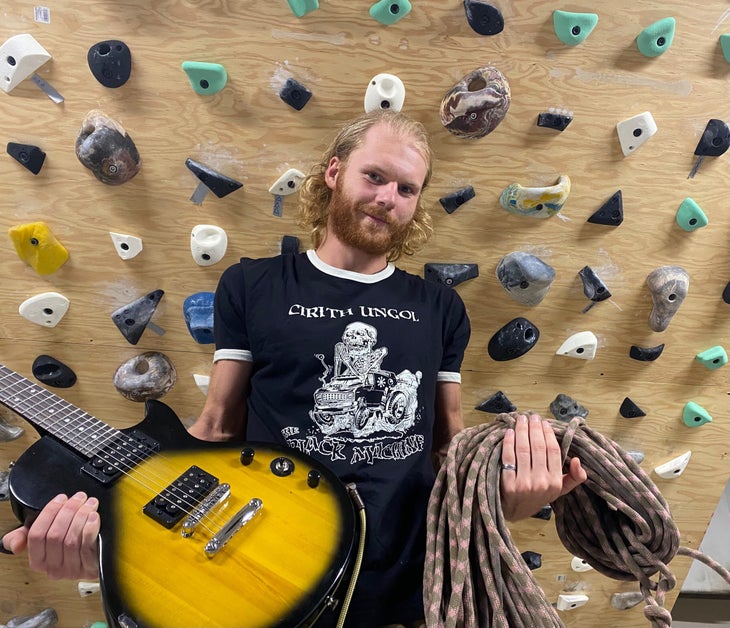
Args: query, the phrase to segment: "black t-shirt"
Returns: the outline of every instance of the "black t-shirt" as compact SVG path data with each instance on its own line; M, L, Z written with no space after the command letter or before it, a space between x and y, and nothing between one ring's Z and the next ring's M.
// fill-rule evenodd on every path
M216 340L216 359L248 360L253 362L246 439L283 444L311 455L331 469L344 482L355 482L366 506L368 532L364 562L347 625L376 625L414 620L423 617L422 594L426 506L434 479L431 457L437 381L460 382L460 367L471 329L463 302L453 290L390 266L376 275L364 275L330 267L310 252L257 260L243 259L223 272L216 294L214 331Z

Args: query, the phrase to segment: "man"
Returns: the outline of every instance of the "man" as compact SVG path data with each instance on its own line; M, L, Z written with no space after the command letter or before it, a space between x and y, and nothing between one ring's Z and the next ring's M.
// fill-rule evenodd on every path
M421 196L431 177L431 149L425 127L400 113L381 111L362 116L344 127L306 181L300 193L302 224L311 230L314 251L260 260L243 259L223 272L216 294L215 317L216 351L206 403L190 434L207 441L243 439L283 443L318 458L346 482L355 482L367 508L368 532L364 563L347 625L371 627L423 618L422 595L426 503L434 480L434 465L442 461L452 437L464 427L460 396L460 367L471 329L463 302L454 290L422 280L391 265L402 254L411 254L427 240L433 230ZM550 427L536 415L522 418L503 440L503 463L510 466L502 477L502 506L507 519L525 518L586 479L579 462L574 459L564 477L559 447ZM96 568L97 503L82 494L50 502L29 530L21 528L4 536L3 545L15 553L28 547L30 566L54 577L92 577Z

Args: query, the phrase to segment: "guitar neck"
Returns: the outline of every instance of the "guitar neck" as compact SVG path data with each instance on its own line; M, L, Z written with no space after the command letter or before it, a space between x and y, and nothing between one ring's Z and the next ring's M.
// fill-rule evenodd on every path
M47 433L78 452L88 457L96 455L104 446L118 436L119 431L107 425L98 419L44 388L34 383L1 364L0 366L0 403L19 415L42 433Z

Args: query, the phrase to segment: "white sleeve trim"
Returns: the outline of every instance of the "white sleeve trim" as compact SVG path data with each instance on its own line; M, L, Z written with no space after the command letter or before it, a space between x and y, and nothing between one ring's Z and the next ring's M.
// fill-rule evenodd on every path
M446 382L461 383L461 375L459 372L455 372L439 371L437 374L437 382Z
M251 351L246 350L226 349L220 349L215 351L213 358L214 363L220 360L231 360L253 362L253 357Z

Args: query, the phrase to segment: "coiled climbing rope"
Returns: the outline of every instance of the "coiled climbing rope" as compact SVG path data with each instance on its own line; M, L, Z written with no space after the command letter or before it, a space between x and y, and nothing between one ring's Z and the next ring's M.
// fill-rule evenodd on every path
M564 626L513 542L500 503L501 444L506 430L514 427L517 413L502 413L492 423L465 429L452 439L446 460L438 473L428 506L428 527L424 585L425 622L429 628L551 628ZM671 614L663 605L665 595L677 582L667 564L679 553L704 562L730 583L730 571L698 551L679 546L679 533L666 503L655 484L627 452L576 417L569 422L551 421L564 460L577 456L587 473L587 481L552 503L558 535L568 551L586 561L599 572L614 579L638 582L646 604L643 612L654 628L670 628Z

